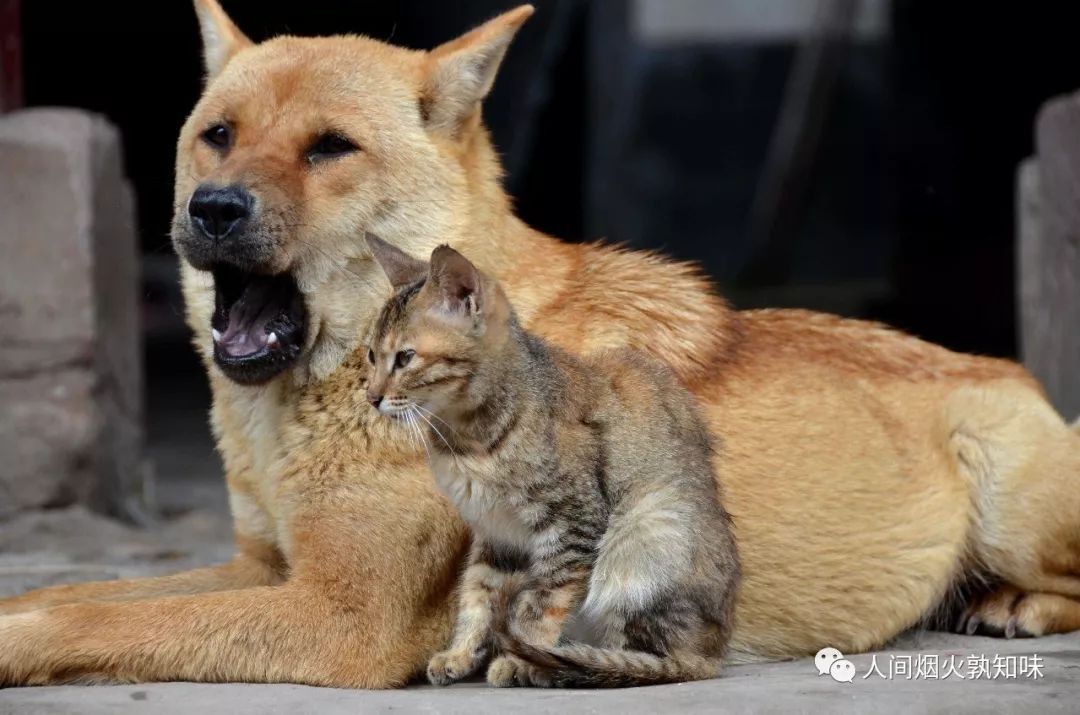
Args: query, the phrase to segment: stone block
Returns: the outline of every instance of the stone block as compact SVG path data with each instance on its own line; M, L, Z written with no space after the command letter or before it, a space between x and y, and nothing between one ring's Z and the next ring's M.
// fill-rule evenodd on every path
M132 189L124 177L120 136L104 118L77 110L35 109L0 116L0 318L0 517L27 508L82 502L116 513L140 512L145 470L142 460L142 356L138 293L138 253Z
M1021 163L1017 177L1017 273L1021 352L1025 364L1045 386L1052 401L1067 420L1080 417L1080 303L1080 133L1080 93L1052 99L1044 105L1036 122L1036 157Z

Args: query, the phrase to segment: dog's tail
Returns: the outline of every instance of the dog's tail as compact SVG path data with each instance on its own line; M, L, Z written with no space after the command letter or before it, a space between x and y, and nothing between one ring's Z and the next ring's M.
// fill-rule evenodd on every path
M531 645L510 633L507 614L509 597L504 596L496 600L494 619L496 643L500 652L521 658L545 675L535 683L549 683L554 687L612 688L681 682L713 678L718 675L722 666L722 659L697 656L657 656L646 652L599 648L582 644L571 644L546 648Z

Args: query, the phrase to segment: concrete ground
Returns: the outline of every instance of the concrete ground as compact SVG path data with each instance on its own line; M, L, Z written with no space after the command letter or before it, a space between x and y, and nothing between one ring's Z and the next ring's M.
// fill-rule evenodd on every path
M817 673L813 660L729 667L724 676L714 681L616 691L496 690L477 682L445 688L417 685L401 691L366 692L281 685L163 683L116 686L67 686L0 690L0 715L50 713L223 713L346 713L353 715L388 712L465 713L489 712L570 713L785 712L1077 712L1080 707L1080 634L1011 641L929 632L906 634L887 651L850 657L856 677L848 684ZM24 516L0 525L0 597L50 583L166 572L221 560L229 555L227 514L215 509L194 510L154 531L136 531L76 508ZM1040 655L1039 678L1032 678L1032 655ZM939 667L934 678L925 670L935 655ZM989 671L971 676L985 655ZM996 671L1016 666L1015 678ZM898 673L902 664L909 664L910 678ZM205 496L216 491L206 483ZM949 663L954 670L944 678Z
M499 690L474 682L443 688L416 686L398 691L351 691L291 685L211 685L175 683L110 686L69 686L0 690L0 714L77 713L86 715L146 712L160 715L189 712L242 714L307 713L360 715L366 713L414 712L433 713L617 713L621 715L694 712L896 713L917 712L984 713L994 712L1077 713L1080 690L1080 636L1055 636L1033 641L1001 641L977 637L954 637L928 633L922 640L877 656L880 667L891 656L938 654L966 659L969 654L1026 655L1038 652L1043 660L1041 678L949 679L862 678L871 666L871 655L852 656L857 678L849 684L818 675L810 659L773 664L731 667L720 679L694 683L610 691Z
M50 713L107 714L144 712L160 714L197 712L201 714L346 713L353 715L381 712L467 713L488 712L564 713L795 712L1026 712L1080 712L1080 633L1036 639L1005 640L923 632L905 635L884 652L852 656L854 679L848 684L818 673L812 660L732 667L714 681L615 691L496 690L475 682L439 689L420 684L400 691L354 691L280 685L162 683L116 686L68 686L0 690L0 715ZM153 530L137 531L77 508L31 513L0 524L0 597L48 584L169 572L224 560L231 554L229 525L219 467L205 424L205 385L180 382L172 372L162 393L150 395L149 454L157 466L160 506L172 517ZM1040 678L1030 678L1032 654L1039 654ZM996 671L1011 665L1017 670L1014 678ZM988 672L978 670L984 655ZM906 664L910 678L899 671ZM936 674L928 667L936 660Z

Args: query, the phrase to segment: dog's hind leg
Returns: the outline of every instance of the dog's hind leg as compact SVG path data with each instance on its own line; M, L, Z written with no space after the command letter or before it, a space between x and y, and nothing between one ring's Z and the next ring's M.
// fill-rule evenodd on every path
M956 626L963 632L1007 636L1039 635L1080 629L1080 436L1077 425L1067 425L1042 396L1025 386L1004 382L987 386L964 388L951 395L948 406L951 429L949 442L959 470L969 478L972 490L974 521L969 548L972 568L997 586L968 605Z
M1002 584L983 596L972 601L962 614L956 625L956 630L961 633L987 635L1010 638L1035 636L1080 630L1080 600L1057 594L1025 591L1009 584Z

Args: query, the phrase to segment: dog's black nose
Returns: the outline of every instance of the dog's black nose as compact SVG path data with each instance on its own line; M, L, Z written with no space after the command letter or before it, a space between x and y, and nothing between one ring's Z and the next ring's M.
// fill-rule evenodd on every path
M194 224L206 237L215 240L222 240L237 232L250 216L254 202L252 195L237 184L225 187L201 186L194 192L189 203L188 210Z

